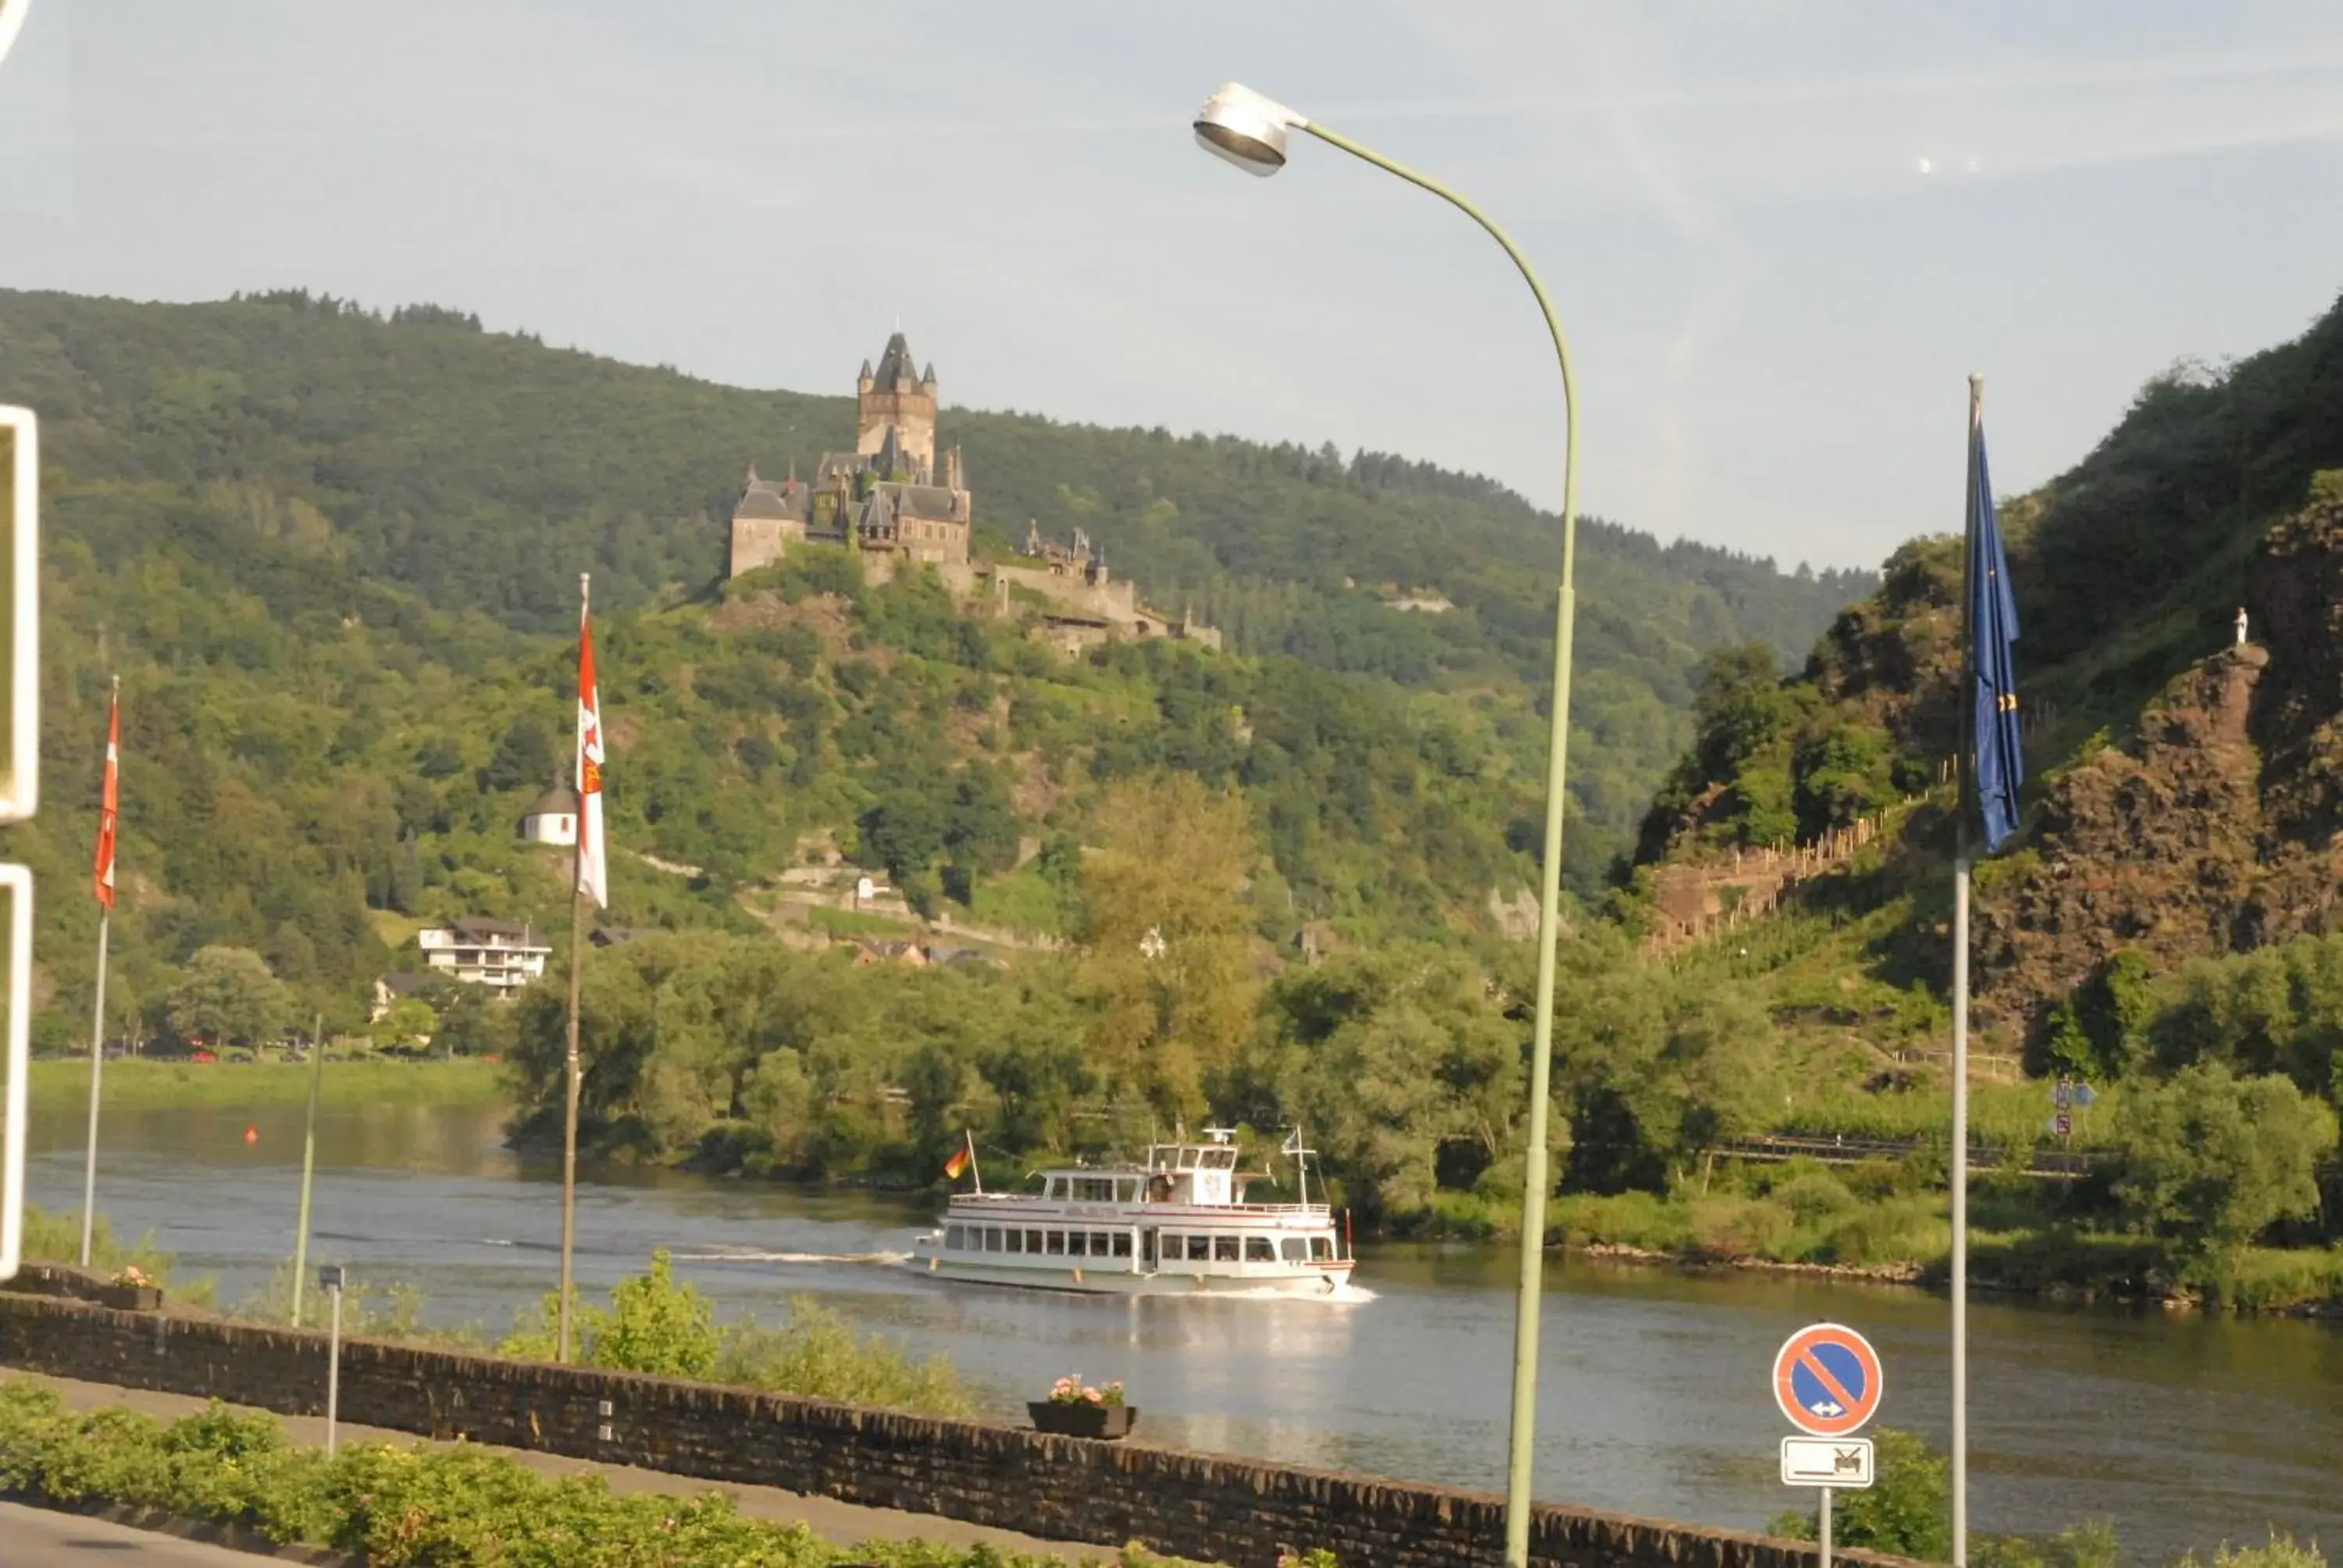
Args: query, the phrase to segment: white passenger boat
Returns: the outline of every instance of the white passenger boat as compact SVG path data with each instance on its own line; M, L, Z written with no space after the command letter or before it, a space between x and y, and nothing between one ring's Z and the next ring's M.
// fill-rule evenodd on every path
M1247 1184L1266 1177L1237 1171L1232 1130L1207 1128L1207 1141L1153 1144L1144 1164L1049 1168L1033 1174L1038 1191L1002 1193L976 1191L953 1195L940 1225L914 1240L913 1266L958 1281L1101 1294L1189 1294L1217 1290L1293 1295L1331 1295L1347 1283L1355 1262L1340 1241L1329 1206L1308 1201L1307 1151L1296 1132L1283 1151L1297 1161L1301 1202L1247 1202Z

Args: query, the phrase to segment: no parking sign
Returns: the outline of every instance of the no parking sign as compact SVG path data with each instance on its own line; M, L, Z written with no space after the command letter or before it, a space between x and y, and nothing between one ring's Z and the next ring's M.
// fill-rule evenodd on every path
M1861 1333L1841 1325L1822 1323L1797 1332L1776 1352L1772 1386L1785 1417L1802 1431L1816 1437L1843 1438L1861 1429L1876 1413L1885 1385L1878 1355Z

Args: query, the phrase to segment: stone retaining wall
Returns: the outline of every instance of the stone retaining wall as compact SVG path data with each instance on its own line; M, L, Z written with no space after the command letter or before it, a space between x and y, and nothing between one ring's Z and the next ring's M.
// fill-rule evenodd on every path
M939 1515L1039 1536L1117 1546L1134 1540L1159 1551L1247 1568L1269 1568L1282 1550L1328 1547L1350 1568L1460 1568L1502 1562L1503 1500L1487 1494L1136 1445L1055 1437L990 1422L934 1419L689 1382L476 1356L363 1339L343 1342L340 1414L351 1422L558 1453ZM291 1414L320 1414L327 1366L325 1336L162 1312L131 1313L56 1296L0 1293L0 1364L92 1382L214 1398ZM1534 1522L1533 1559L1560 1568L1814 1568L1815 1553L1796 1543L1584 1510L1544 1506ZM1837 1554L1847 1563L1899 1563L1857 1553Z

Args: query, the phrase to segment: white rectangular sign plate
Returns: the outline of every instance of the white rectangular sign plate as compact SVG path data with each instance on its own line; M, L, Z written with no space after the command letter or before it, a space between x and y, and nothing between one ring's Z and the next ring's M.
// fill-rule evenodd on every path
M1780 1476L1783 1485L1854 1490L1867 1489L1874 1483L1874 1444L1868 1438L1836 1439L1795 1436L1783 1438L1780 1454Z

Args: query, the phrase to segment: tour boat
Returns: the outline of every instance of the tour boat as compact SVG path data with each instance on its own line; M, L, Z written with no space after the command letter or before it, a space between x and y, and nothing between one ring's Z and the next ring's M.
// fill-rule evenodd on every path
M940 1226L914 1240L913 1265L955 1281L1102 1294L1192 1294L1213 1291L1285 1295L1329 1295L1342 1289L1354 1269L1326 1204L1308 1201L1307 1151L1296 1131L1282 1151L1297 1161L1301 1202L1248 1202L1247 1183L1267 1178L1237 1171L1232 1129L1207 1128L1206 1141L1153 1144L1144 1164L1053 1167L1035 1172L1038 1191L989 1193L981 1189L953 1195Z

